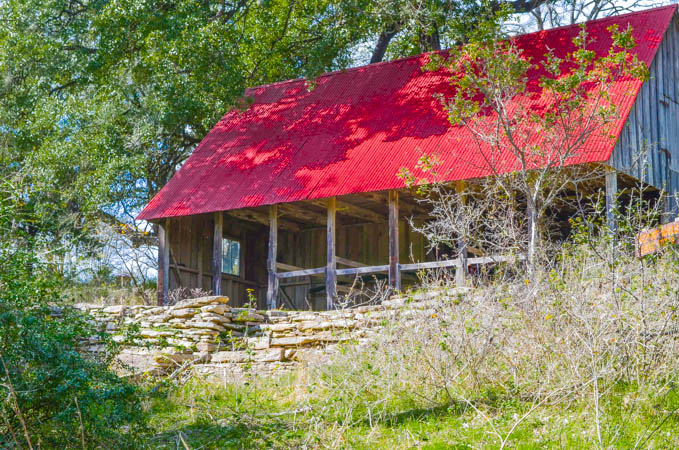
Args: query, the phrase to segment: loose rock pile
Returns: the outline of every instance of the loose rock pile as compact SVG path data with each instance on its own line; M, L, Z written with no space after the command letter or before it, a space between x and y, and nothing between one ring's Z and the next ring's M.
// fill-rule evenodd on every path
M189 364L198 373L229 379L240 379L246 374L269 375L294 369L299 365L315 361L323 361L336 351L338 343L349 341L359 343L364 342L377 332L384 321L397 315L428 314L435 295L431 293L427 295L394 298L379 305L358 307L349 310L317 312L301 311L260 311L248 308L230 308L227 297L217 296L188 299L170 307L120 305L105 307L100 305L78 304L77 308L90 314L115 340L122 341L132 333L134 345L126 346L120 356L123 367L138 373L165 374ZM85 348L91 352L103 351L104 347L93 339Z

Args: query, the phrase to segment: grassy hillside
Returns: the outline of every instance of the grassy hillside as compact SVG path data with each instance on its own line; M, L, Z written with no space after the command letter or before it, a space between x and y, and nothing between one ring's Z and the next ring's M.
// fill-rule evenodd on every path
M637 260L627 250L605 239L564 246L553 267L531 280L515 276L512 282L493 282L462 297L444 297L437 306L412 320L389 323L378 339L364 346L347 345L331 365L307 368L280 379L256 379L241 385L217 385L194 379L181 386L168 386L146 400L152 432L146 445L151 448L302 448L363 449L634 448L679 448L679 391L677 381L679 359L677 311L679 307L679 255L673 249L658 257Z
M305 407L291 399L300 395L295 382L305 384L305 380L286 380L256 386L226 387L214 385L208 386L195 382L176 391L168 398L158 398L151 401L152 425L158 433L147 442L151 448L183 448L182 439L189 448L281 448L392 449L448 449L503 448L498 431L505 438L517 422L534 407L533 403L488 392L486 397L474 399L474 407L462 403L425 407L405 403L390 406L390 413L372 419L368 416L349 423L332 416L319 416L317 411L298 412ZM678 448L677 417L671 413L679 404L676 392L671 394L642 392L633 386L619 386L606 400L606 448ZM594 413L587 400L568 404L548 404L534 409L509 435L504 448L539 449L548 448L598 448L594 427ZM630 411L629 400L635 402L634 411ZM338 409L345 409L347 405L337 404Z

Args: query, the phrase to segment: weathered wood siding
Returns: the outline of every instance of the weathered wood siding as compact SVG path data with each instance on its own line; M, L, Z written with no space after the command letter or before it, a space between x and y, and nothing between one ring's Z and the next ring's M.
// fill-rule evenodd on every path
M676 13L650 67L650 79L642 87L612 154L608 164L620 171L660 189L664 189L671 194L679 193L679 20Z
M212 255L214 215L204 215L169 219L170 253L170 290L180 287L210 290L212 275ZM223 224L223 236L241 241L241 277L222 274L222 294L230 297L232 306L240 306L247 302L247 288L254 288L259 308L265 308L266 304L268 227L230 218L226 215ZM353 260L368 265L378 265L387 264L389 260L388 223L384 223L338 226L336 238L337 256ZM321 226L297 232L279 230L278 243L278 262L305 268L323 267L327 264L326 245L326 228ZM324 275L310 277L304 277L282 280L279 298L287 309L325 309L325 290ZM426 244L423 236L412 231L405 219L399 222L400 263L427 261L435 259L433 254L426 254ZM355 279L347 276L338 278L339 286L349 286ZM413 275L404 274L404 286L415 279ZM381 279L386 279L387 273L375 275Z
M200 288L206 291L210 291L212 276L212 254L214 219L212 214L170 219L170 290L180 287L193 288ZM256 225L243 224L225 216L223 226L223 237L235 239L241 242L241 276L222 274L222 294L230 297L232 306L242 306L247 300L247 288L255 288L255 295L260 298L262 285L266 284L266 230Z
M348 259L368 265L383 265L389 262L389 243L388 222L369 224L338 226L336 233L336 256ZM322 227L293 233L285 231L279 232L278 253L278 262L304 268L324 267L327 263L326 246L326 228ZM324 309L325 301L324 275L295 278L282 280L280 298L288 308L293 305L295 309ZM400 263L430 261L434 259L433 255L426 253L426 244L423 236L411 230L406 220L399 220ZM348 287L354 283L354 277L339 276L338 285ZM404 274L403 283L405 285L414 280L413 276ZM386 282L387 272L374 275ZM366 276L363 280L371 280L373 276ZM288 300L293 304L288 305Z

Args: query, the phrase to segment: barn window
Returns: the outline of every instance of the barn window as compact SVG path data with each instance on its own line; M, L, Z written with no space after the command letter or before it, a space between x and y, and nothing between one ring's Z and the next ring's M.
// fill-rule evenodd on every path
M223 266L223 272L231 275L240 276L240 250L241 246L239 241L225 238L223 240L222 252Z

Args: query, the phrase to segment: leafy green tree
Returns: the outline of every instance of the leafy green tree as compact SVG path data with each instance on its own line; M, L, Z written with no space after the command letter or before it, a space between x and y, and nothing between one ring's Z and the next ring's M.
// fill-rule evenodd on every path
M140 396L137 388L120 378L108 368L117 347L112 344L98 356L84 354L82 343L95 336L105 342L109 339L92 326L87 317L61 305L59 274L35 255L25 243L32 238L17 224L22 221L31 222L32 218L16 206L5 183L0 185L0 392L0 448L134 448L134 440L145 428Z
M480 168L492 176L493 186L501 191L510 202L517 197L525 204L528 241L526 254L530 269L534 268L542 233L541 226L549 209L554 208L561 193L597 175L591 168L570 165L582 155L591 139L611 140L610 128L619 117L618 102L612 93L621 89L617 84L621 79L647 80L649 68L630 51L636 46L631 28L622 30L615 26L608 28L613 42L607 54L599 56L591 47L592 39L583 27L572 43L572 51L559 53L549 48L542 61L534 62L513 40L504 38L498 25L489 23L479 29L471 42L453 50L448 57L432 56L429 68L448 67L452 75L450 81L455 90L453 95L439 97L451 124L465 129L474 139L473 151L477 153ZM540 95L545 107L539 110L526 103L529 81L535 79L537 69L543 74L539 77Z
M94 236L98 222L132 221L133 216L170 178L204 136L228 109L248 105L242 94L246 87L303 76L312 78L321 72L342 68L355 62L358 47L368 46L372 62L417 53L468 40L469 34L500 10L542 13L554 0L479 1L405 0L388 1L348 0L237 0L232 2L173 0L4 0L0 8L0 177L23 189L18 201L35 220L25 224L32 245L44 244L50 247L49 257L66 271L72 255L93 256L100 244Z
M119 218L127 213L131 217L170 177L208 131L224 113L241 102L245 87L301 76L310 76L347 65L350 58L349 48L364 32L363 0L351 2L286 0L223 2L168 1L152 2L139 0L93 1L66 0L42 1L9 0L0 4L0 145L0 177L20 186L30 187L22 195L22 205L38 219L27 231L48 236L52 246L68 248L75 240L93 248L86 240L100 218Z

